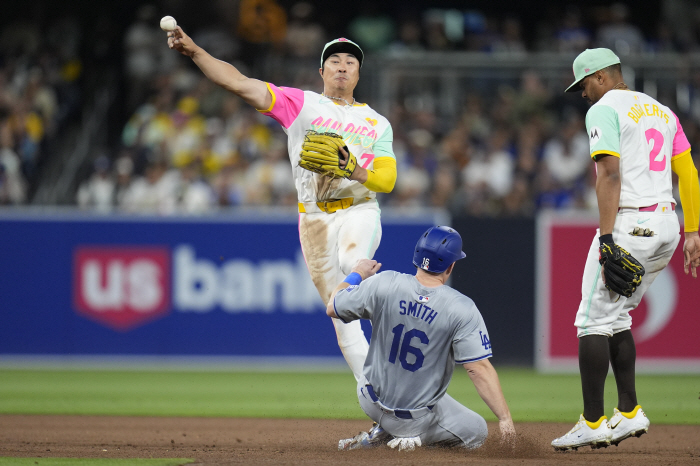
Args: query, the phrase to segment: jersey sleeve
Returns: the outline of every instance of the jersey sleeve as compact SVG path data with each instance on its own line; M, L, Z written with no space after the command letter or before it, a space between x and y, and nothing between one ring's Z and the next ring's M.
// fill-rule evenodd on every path
M672 153L672 160L683 154L690 151L691 147L686 135L678 118L675 114L673 114L677 124L677 128L676 133L673 140Z
M613 108L606 105L594 105L589 110L586 116L586 126L589 138L590 151L590 155L594 160L598 154L609 154L620 158L620 129L618 115Z
M466 316L471 315L471 319L465 317L457 326L453 340L452 346L456 363L463 364L478 361L492 356L491 344L485 324L481 315L473 302L470 300L466 305L473 308L469 312L462 314Z
M282 125L285 129L289 128L301 112L304 102L304 92L300 89L284 87L278 87L271 83L267 83L268 89L272 97L272 102L269 108L264 110L258 109L259 112L272 118Z
M335 311L340 320L346 323L354 320L363 319L371 319L373 313L376 307L382 274L377 274L363 281L358 285L352 285L338 292L335 297L333 302Z
M377 140L373 145L373 151L376 158L386 157L390 157L396 159L393 149L393 130L390 124L383 133Z

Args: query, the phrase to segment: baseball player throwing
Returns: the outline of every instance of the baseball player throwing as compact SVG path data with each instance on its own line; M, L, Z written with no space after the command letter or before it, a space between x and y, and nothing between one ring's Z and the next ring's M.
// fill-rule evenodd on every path
M327 314L337 320L348 322L364 319L371 320L373 330L369 350L362 376L358 381L357 392L361 408L376 423L371 430L339 442L340 450L370 447L387 442L390 447L408 450L424 445L461 446L473 449L482 445L488 434L486 422L481 416L457 402L446 393L456 363L463 365L481 397L498 418L501 434L512 441L515 432L508 406L502 392L497 373L488 360L492 355L491 345L483 319L473 301L445 284L453 270L455 261L464 258L461 236L450 227L439 226L428 229L416 245L413 262L417 269L416 276L389 271L375 275L382 265L373 260L362 259L335 290L327 308Z
M169 47L189 56L211 81L236 94L263 114L275 119L288 135L288 150L298 195L300 241L310 275L323 301L327 302L333 289L360 259L373 257L381 238L380 212L376 199L376 192L391 192L396 180L396 162L392 147L393 133L389 121L365 104L359 103L353 98L364 56L360 46L342 37L327 43L322 52L320 73L324 86L323 94L286 87L281 87L244 76L234 66L214 58L201 48L179 27L167 33ZM355 377L359 379L369 346L358 322L347 323L334 320L339 346Z
M604 447L647 432L650 423L637 400L635 388L635 345L632 333L630 312L638 306L645 292L669 262L680 239L680 228L672 192L672 171L678 175L685 227L684 257L685 273L697 277L696 268L700 266L700 239L698 232L700 201L698 174L690 154L690 146L677 117L670 109L646 94L629 90L623 79L619 58L609 49L586 49L573 62L575 80L566 92L582 91L582 96L593 104L585 117L590 143L590 154L596 164L597 174L596 190L600 220L599 229L589 250L583 277L582 298L575 320L579 339L579 366L582 386L584 409L579 421L569 433L551 442L556 450L576 449L581 446ZM610 363L616 380L618 403L610 420L604 415L604 385Z

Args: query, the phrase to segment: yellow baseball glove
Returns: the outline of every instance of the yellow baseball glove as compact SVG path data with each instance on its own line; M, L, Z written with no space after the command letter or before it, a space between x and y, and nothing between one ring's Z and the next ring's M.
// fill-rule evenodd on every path
M301 159L299 164L302 168L333 178L349 178L356 168L357 164L356 158L348 149L340 135L335 133L319 133L310 129L305 136L300 155ZM347 153L347 157L340 152L341 147Z

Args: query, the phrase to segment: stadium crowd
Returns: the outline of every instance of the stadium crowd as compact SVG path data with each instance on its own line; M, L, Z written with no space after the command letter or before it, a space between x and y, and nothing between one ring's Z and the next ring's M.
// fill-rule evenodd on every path
M32 184L37 182L37 170L56 144L59 134L80 109L81 101L81 92L77 83L82 71L82 64L78 50L80 25L69 17L53 20L43 32L37 24L22 22L11 23L0 31L0 39L3 45L0 55L0 204L21 204L27 202L32 191Z
M158 8L143 5L124 35L124 72L127 90L123 104L128 118L121 127L118 146L95 158L91 175L77 188L76 201L81 207L101 210L168 214L177 212L204 213L225 206L292 206L297 202L284 134L278 124L245 105L241 100L210 83L190 62L166 47L163 33L157 28ZM413 106L408 98L394 103L387 116L393 125L398 169L397 185L391 194L380 196L382 206L441 207L454 213L481 216L530 216L540 209L596 209L594 165L590 161L584 119L587 104L581 99L563 99L560 90L547 87L535 67L523 71L517 83L503 83L494 94L470 92L461 104L460 116L445 126L432 106ZM623 3L596 9L590 16L571 6L563 9L556 22L538 27L535 34L524 38L522 22L515 16L489 17L476 10L465 11L430 9L413 14L389 15L370 2L347 24L346 35L353 37L370 53L399 55L416 51L442 51L457 50L520 55L539 50L572 54L591 46L611 47L622 57L660 52L692 53L700 50L700 9L693 12L688 28L672 28L662 20L650 35L629 20L629 10ZM274 76L265 76L261 57L272 56L315 60L324 43L331 38L312 2L298 2L286 10L273 0L240 0L236 12L221 11L221 18L237 18L190 31L195 41L221 59L233 62L252 76L285 85L321 90L316 68L286 77L285 70L275 70ZM34 111L48 135L59 121L56 96L46 98L66 84L68 61L45 59L39 68L31 67L23 72L18 63L5 61L0 73L0 80L16 84L3 95L0 119L3 171L0 175L0 203L27 203L26 189L12 198L10 186L26 186L37 156L25 148L26 140L41 144L26 115ZM685 89L683 105L676 110L693 145L700 143L700 74ZM19 120L24 121L24 130L17 131Z

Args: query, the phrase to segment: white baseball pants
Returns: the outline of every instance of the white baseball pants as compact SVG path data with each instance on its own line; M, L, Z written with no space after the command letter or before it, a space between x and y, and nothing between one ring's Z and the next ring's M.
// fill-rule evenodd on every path
M332 292L351 271L352 267L361 259L373 257L380 243L382 233L379 208L375 200L330 213L321 212L313 213L299 213L299 231L301 246L310 275L324 303L327 303ZM362 330L359 320L346 324L337 319L331 319L335 327L339 346L356 379L361 377L369 346Z
M606 289L601 274L601 266L599 262L599 229L596 233L588 253L582 281L582 298L575 320L575 325L578 329L578 337L595 334L608 336L631 329L632 320L629 313L639 305L644 294L656 277L668 264L680 240L680 227L677 215L672 209L670 203L660 203L654 212L641 212L635 209L622 208L616 218L613 234L614 241L631 254L645 267L645 274L640 285L629 299ZM653 232L653 236L647 237L630 235L635 227L648 228Z
M363 410L373 421L378 423L385 431L396 437L412 437L419 436L423 445L459 446L472 449L480 447L485 441L488 435L488 427L483 417L462 405L446 393L431 409L425 408L410 411L410 419L405 410L397 416L393 409L389 409L378 400L373 400L367 390L367 380L362 376L358 381L357 392L359 403Z

